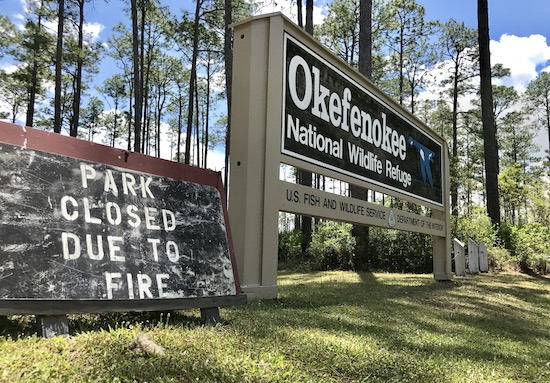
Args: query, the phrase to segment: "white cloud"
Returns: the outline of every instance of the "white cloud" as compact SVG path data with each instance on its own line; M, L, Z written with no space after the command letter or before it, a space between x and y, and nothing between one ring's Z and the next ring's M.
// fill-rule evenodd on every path
M550 46L548 45L546 37L539 35L532 35L528 37L520 37L512 35L502 35L499 41L491 40L491 65L500 64L511 70L511 76L501 79L494 79L493 84L513 86L520 94L524 92L529 82L535 78L540 71L550 71ZM419 99L427 99L436 100L440 98L439 93L442 89L440 83L442 79L449 78L449 74L452 69L452 65L448 60L440 63L431 73L434 83L430 86L420 95ZM461 109L467 109L471 107L471 100L479 97L474 92L465 96L460 97L459 104ZM547 136L540 132L534 142L544 150L548 147ZM543 152L541 150L538 154L542 156ZM471 80L478 82L478 78Z
M323 7L314 6L313 13L313 22L316 26L323 23L326 16L326 9L327 8ZM303 12L305 16L305 6Z
M499 63L511 70L511 76L500 81L503 85L514 86L518 92L524 92L528 83L537 76L537 70L542 65L547 66L547 63L550 59L550 49L544 36L540 35L532 35L528 37L520 37L512 35L502 35L499 41L491 41L491 66Z
M282 0L280 1L271 3L269 6L262 8L261 13L281 12L290 19L297 24L297 10L295 4L291 1L286 1ZM325 18L326 10L326 6L325 5L321 6L313 6L313 21L314 25L322 24ZM303 22L305 23L306 8L304 0L302 8Z
M0 65L0 71L2 71L8 74L11 74L15 72L18 68L18 66L14 64L5 64Z
M84 26L84 33L92 39L92 41L97 41L101 32L105 27L105 26L99 23L86 23Z
M225 165L225 153L221 148L217 148L213 150L209 150L207 160L207 168L208 168L215 171L221 171L224 169Z
M491 65L500 64L511 71L510 76L502 79L494 79L492 83L500 85L513 86L520 93L524 92L529 82L534 79L541 70L546 71L550 71L550 48L545 37L541 35L532 35L528 37L520 37L512 35L502 35L499 41L491 40ZM449 61L443 61L437 65L435 69L431 71L430 75L434 81L432 85L427 87L426 92L422 92L421 99L440 99L438 92L442 91L441 81L448 78L453 64ZM470 95L460 100L461 105L468 106L469 104L467 99L474 96ZM476 77L473 81L479 81Z

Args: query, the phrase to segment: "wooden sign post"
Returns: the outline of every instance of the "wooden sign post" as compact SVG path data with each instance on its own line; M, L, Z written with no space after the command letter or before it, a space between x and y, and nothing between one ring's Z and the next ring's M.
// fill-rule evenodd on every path
M470 238L468 238L468 269L470 274L477 274L480 272L479 265L479 246L477 242Z
M112 148L68 137L0 122L0 315L18 314L61 315L68 313L159 310L218 307L246 302L246 296L242 294L236 268L221 179L218 173Z
M466 274L465 259L464 244L460 241L454 237L453 243L455 270L455 275L460 276L465 276Z
M486 244L480 240L479 245L479 271L481 272L485 272L485 273L489 271L489 268L488 253Z

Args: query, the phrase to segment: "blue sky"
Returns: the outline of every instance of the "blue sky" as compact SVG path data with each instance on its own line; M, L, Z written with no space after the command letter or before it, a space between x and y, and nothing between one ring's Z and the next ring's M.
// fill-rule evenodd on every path
M498 40L502 34L510 34L527 37L533 34L550 35L550 0L525 0L521 1L505 0L489 0L490 26L491 39ZM469 26L475 28L477 24L477 0L417 0L417 2L425 7L427 18L443 21L453 18L459 21L463 21ZM112 26L118 22L123 21L127 18L121 10L130 2L126 0L110 0L107 4L106 0L94 0L86 6L89 20L106 25L102 34L107 34ZM0 0L2 14L12 17L22 12L22 0ZM191 8L194 7L194 1L188 0L161 0L163 4L168 4L176 11L184 6ZM328 0L316 0L315 5L320 6L326 4ZM278 0L279 4L288 7L288 0ZM272 7L268 6L266 10L270 12Z
M517 78L508 80L507 85L516 85L521 92L528 82L539 71L545 68L550 59L546 38L550 36L550 0L524 0L519 2L511 0L489 0L490 26L490 33L493 43L491 48L493 55L492 64L501 61L506 66L512 69ZM87 18L92 24L90 28L95 30L101 40L105 40L110 34L113 26L118 23L128 21L128 15L122 10L128 6L129 0L94 0L87 4L86 12ZM453 18L473 28L477 28L477 0L416 0L425 7L428 19L443 21ZM15 20L22 16L24 0L0 0L1 13ZM168 4L175 13L184 6L190 8L194 7L194 1L188 0L161 0L163 4ZM323 7L329 0L315 0L317 21L322 17ZM290 0L277 0L278 6L285 8L290 8ZM272 5L265 8L266 13L278 9Z
M546 0L525 0L521 1L505 0L489 0L489 10L490 32L491 38L497 40L504 34L509 34L528 37L533 34L540 34L546 36L550 36L550 25L547 20L550 16L550 1ZM443 21L453 18L459 21L463 21L470 27L477 28L477 0L416 0L425 7L428 19L437 19Z
M542 70L550 70L550 50L547 39L550 35L550 0L525 0L521 1L503 0L489 0L489 5L492 64L501 63L512 71L512 76L502 81L506 85L513 86L521 93L530 81ZM98 34L98 38L103 41L110 35L113 26L120 22L128 22L128 15L122 10L129 5L129 0L111 0L107 3L103 0L94 0L86 5L86 18L91 23L89 29ZM477 29L477 0L416 0L425 7L427 19L445 21L453 18L458 21L464 21L467 26ZM0 0L0 8L3 14L16 21L21 19L24 0ZM169 5L175 13L183 7L194 8L195 1L188 0L160 0L164 4ZM316 9L314 19L318 22L323 16L323 6L330 0L315 0ZM277 0L278 7L291 8L289 0ZM268 13L279 9L273 5L268 5L264 11ZM545 150L547 145L542 133L539 141ZM110 75L109 73L104 76L100 74L97 78L101 79Z
M493 62L502 61L504 65L512 68L517 79L509 80L507 85L517 85L519 91L523 90L526 84L536 72L545 68L550 57L546 38L550 36L550 0L525 0L521 1L505 0L489 0L490 26L490 35L494 43L491 48L494 57ZM428 19L443 21L453 18L473 28L477 28L477 0L416 0L425 7ZM87 4L86 12L87 18L93 25L101 40L105 40L111 32L113 25L121 22L128 21L128 15L122 11L129 4L128 0L94 0ZM0 6L3 14L15 19L22 13L24 0L0 0ZM161 0L163 4L169 5L175 13L183 7L194 8L194 1L188 0ZM329 0L315 0L317 21L322 17L323 7ZM279 7L290 8L290 0L277 0ZM265 8L265 12L270 12L278 8L271 5ZM510 36L502 41L504 35ZM509 38L516 35L516 39ZM533 36L543 36L538 38Z

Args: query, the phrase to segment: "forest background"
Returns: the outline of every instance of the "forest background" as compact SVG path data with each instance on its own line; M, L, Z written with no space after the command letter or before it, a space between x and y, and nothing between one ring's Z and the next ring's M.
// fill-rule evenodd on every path
M0 0L0 112L6 120L202 167L216 168L227 176L228 108L226 66L230 49L230 23L261 13L282 10L299 23L306 15L299 1L231 1L199 0L192 2L145 0ZM430 20L420 0L374 0L372 8L372 81L447 140L451 156L452 234L465 242L468 237L489 244L492 269L516 268L543 273L550 271L550 198L548 148L550 141L550 75L547 70L550 51L543 35L520 36L504 35L492 43L493 111L498 143L498 177L501 224L496 226L486 215L486 190L480 94L478 30L461 20ZM315 269L338 268L424 272L431 272L431 237L423 235L371 228L366 233L367 250L359 251L350 225L314 220L312 240L301 232L302 218L280 214L280 255L281 266L304 266ZM359 65L359 0L318 1L313 9L314 36L351 66ZM428 210L375 192L364 195L369 201L429 214ZM313 186L348 196L350 185L314 174ZM105 25L87 18L101 9L105 20L119 19L105 32ZM281 173L288 178L300 176L294 169L282 168ZM526 49L536 45L533 56ZM490 3L501 10L504 4Z

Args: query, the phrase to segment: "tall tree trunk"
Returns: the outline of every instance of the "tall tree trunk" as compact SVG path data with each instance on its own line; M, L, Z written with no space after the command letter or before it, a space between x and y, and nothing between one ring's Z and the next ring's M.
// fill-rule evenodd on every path
M480 58L481 100L485 158L486 183L487 199L487 212L493 224L500 225L500 209L498 185L498 155L495 124L493 110L493 106L489 41L488 0L478 0L478 23Z
M128 131L127 140L127 151L131 151L133 146L132 145L131 139L132 135L132 117L133 103L134 97L133 86L130 86L129 97L129 103L127 115L127 127Z
M33 127L34 114L36 98L38 77L38 64L37 59L33 58L31 73L31 78L30 85L28 89L28 103L26 117L26 121L25 125L29 127Z
M359 72L369 79L372 79L372 0L360 0L359 31L359 59L358 66Z
M177 162L181 162L181 138L183 114L183 93L182 86L179 82L178 85L178 126L177 145L177 149L176 158Z
M64 19L64 0L58 0L58 28L57 37L56 54L55 77L55 85L54 108L54 133L61 133L61 111L62 107L61 103L62 83L62 70L63 48Z
M133 53L134 85L134 152L141 152L141 127L142 105L141 65L140 60L140 53L139 55L140 48L138 11L137 2L139 0L131 0L132 28L132 49Z
M204 134L204 144L203 167L207 169L207 162L209 139L209 128L210 106L210 99L211 77L211 69L210 64L211 54L209 51L208 56L207 64L206 89L205 121Z
M199 94L198 89L197 76L195 76L195 87L194 91L195 103L196 107L195 108L195 143L196 157L195 163L197 167L201 167L201 163L200 136L200 122L199 99Z
M227 114L228 118L225 141L225 156L224 179L225 183L224 188L227 197L228 190L229 172L230 146L230 132L231 110L232 74L233 59L232 56L232 31L230 27L232 23L232 0L225 0L225 9L224 22L225 26L224 43L225 76L226 80L227 108Z
M159 86L159 90L157 96L156 120L156 157L161 158L161 153L160 149L161 145L161 135L162 113L166 100L166 91L163 86ZM171 160L171 155L170 158Z
M372 0L360 0L359 28L359 49L358 66L359 72L369 79L372 77ZM355 250L356 257L355 264L356 268L361 269L368 269L368 263L369 233L369 227L364 225L353 225L352 234L356 241ZM358 186L354 184L350 184L350 197L365 200L367 199L368 189Z
M195 18L194 25L193 38L192 55L189 91L189 98L187 118L186 145L185 149L184 164L190 164L191 145L192 129L193 122L194 100L196 77L196 72L198 52L199 28L199 16L202 0L196 0Z
M399 104L403 107L404 99L404 44L405 46L404 39L404 25L401 25L400 33L399 50L399 85L398 83L399 91Z
M83 60L82 54L83 48L83 39L84 17L84 8L85 0L79 0L79 13L78 36L78 44L77 67L75 83L75 92L73 100L73 116L71 120L70 129L70 135L77 138L78 131L80 108L82 84Z
M118 132L117 133L118 127L118 96L115 100L115 108L114 121L113 134L112 145L114 148L116 144L116 140Z
M303 28L303 4L302 0L297 0L297 16L298 26L301 28Z
M156 116L156 124L155 122L156 127L155 154L156 157L160 158L161 154L160 155L161 135L161 113L160 109L157 109Z
M31 78L30 85L28 89L28 101L26 117L26 121L25 125L29 127L33 127L34 113L35 109L36 95L38 91L38 72L39 64L37 56L40 48L35 46L33 49L33 55L32 59ZM40 9L38 13L37 28L38 31L41 31L42 27L42 14L44 6L44 0L41 0L40 5Z
M308 216L301 216L302 245L302 251L305 252L311 241L312 233L312 217ZM305 29L308 34L313 35L313 0L306 0L306 20ZM312 185L312 173L308 171L302 170L298 170L299 179L299 183L306 186L311 187Z
M150 140L151 136L151 112L149 109L145 109L146 99L144 96L145 103L144 101L144 113L143 120L144 126L143 133L142 152L148 155L150 154L151 144Z
M306 20L305 29L308 34L313 35L313 0L306 0Z
M451 182L450 186L451 198L451 212L453 216L458 217L458 144L458 99L459 93L458 86L459 64L455 62L452 96L452 104L453 102L452 111L452 144L451 167L450 171L451 173Z
M147 60L146 62L145 41L146 19L146 15L148 7L147 2L150 0L145 0L142 4L141 29L140 60L140 68L142 100L142 120L145 125L142 136L142 152L150 153L150 128L151 122L149 100L149 82L151 71L151 49L149 48L147 55ZM148 32L147 36L149 45L150 47L150 40L151 34Z

